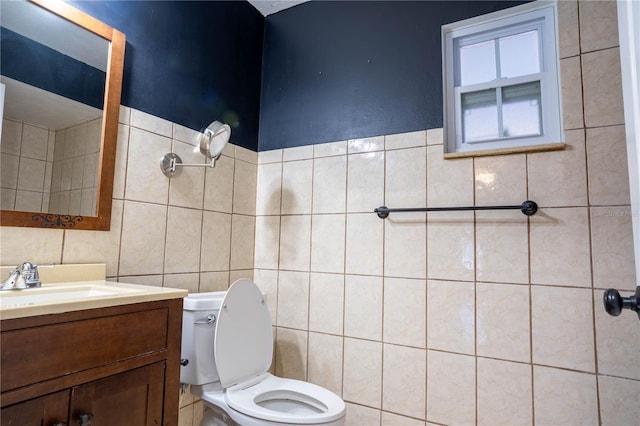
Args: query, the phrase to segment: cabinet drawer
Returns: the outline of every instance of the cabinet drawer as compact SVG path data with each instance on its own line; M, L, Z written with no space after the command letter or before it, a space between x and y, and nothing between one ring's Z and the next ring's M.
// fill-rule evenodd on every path
M13 389L135 357L167 350L168 338L167 334L169 309L153 309L123 314L56 323L2 332L0 344L2 348L0 359L2 370L1 392L5 392Z

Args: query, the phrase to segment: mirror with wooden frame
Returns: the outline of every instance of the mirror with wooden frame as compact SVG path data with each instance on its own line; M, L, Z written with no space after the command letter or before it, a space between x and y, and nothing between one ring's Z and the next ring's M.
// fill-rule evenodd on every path
M0 158L2 167L0 226L10 226L93 230L110 230L111 209L125 45L125 35L102 22L60 0L21 0L1 3L2 72L0 94L4 93L4 103L0 103L3 120L0 136Z

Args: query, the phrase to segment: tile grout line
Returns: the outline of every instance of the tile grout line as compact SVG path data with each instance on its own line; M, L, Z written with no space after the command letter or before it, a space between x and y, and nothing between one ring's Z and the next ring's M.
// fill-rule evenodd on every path
M583 63L584 55L588 52L583 52L582 46L580 10L580 5L578 2L576 11L578 23L578 36L580 56L580 66L582 105L583 124L584 128L582 129L584 144L585 175L587 198L587 215L588 231L590 270L591 288L590 295L591 299L592 319L592 327L591 331L593 340L593 348L595 381L596 403L597 415L599 424L602 424L600 393L600 385L598 375L597 334L595 304L595 288L593 254L592 227L592 220L591 197L590 191L588 141L587 138L588 129L585 109L585 89L583 69Z
M122 208L120 224L120 234L118 240L118 256L116 268L116 280L120 281L121 260L123 256L122 251L122 243L124 235L125 206L127 202L126 196L127 194L127 185L129 162L131 139L131 128L130 124L118 123L126 127L127 138L126 149L126 154L124 157L124 173L122 185L123 185L122 192ZM116 152L116 163L117 161L117 150ZM128 121L130 122L130 116Z
M385 312L385 292L387 285L387 280L385 276L386 262L386 237L387 225L386 221L383 221L382 226L382 283L381 306L382 310L381 315L381 336L380 340L381 348L381 360L380 383L380 398L379 403L381 415L384 410L384 374L385 352L385 338L384 334ZM384 201L386 206L387 190L387 158L386 142L387 136L384 134L383 139L384 166L383 193Z
M477 297L477 277L478 273L477 268L477 253L478 249L477 244L477 233L478 211L473 210L473 254L473 279L474 301L474 349L473 347L474 365L475 369L474 374L475 383L474 390L475 402L474 406L475 422L477 425L479 413L478 406L478 386L479 382L478 377L478 357L477 350L478 320ZM472 192L472 201L474 206L476 206L477 200L475 180L476 172L476 157L471 162L471 168L472 174L471 178Z
M425 280L424 278L425 292L424 307L425 315L424 319L425 359L424 404L424 416L425 422L428 421L428 405L427 403L429 395L428 388L429 374L428 363L429 359L428 340L429 336L428 325L428 317L429 311L428 307L429 297L428 287L429 243L429 215L426 211L424 216L425 222ZM425 206L429 207L428 187L429 189L429 165L428 132L425 132L425 158L424 162L425 172Z
M529 368L531 380L530 386L531 392L531 399L530 403L532 424L535 425L535 383L533 357L533 306L532 277L532 252L531 248L532 218L528 216L527 219L527 257L528 265L527 269L528 281L528 313L529 349ZM527 199L530 199L529 182L529 153L525 153L525 182Z
M341 357L342 361L341 370L341 381L340 386L341 392L340 396L344 396L344 379L345 361L344 356L345 350L346 330L345 326L346 320L347 279L346 281L347 255L347 217L349 198L349 181L350 159L348 153L348 141L345 148L346 175L345 198L345 212L343 216L344 232L342 237L343 237L344 250L343 255L342 280L342 324L341 347L342 354Z
M314 183L316 179L315 173L316 169L316 160L312 152L311 165L311 206L309 216L309 255L308 262L306 266L307 283L307 299L306 332L307 339L306 346L306 359L305 378L309 381L310 350L309 351L310 341L310 323L311 301L311 269L312 249L313 227L314 201Z

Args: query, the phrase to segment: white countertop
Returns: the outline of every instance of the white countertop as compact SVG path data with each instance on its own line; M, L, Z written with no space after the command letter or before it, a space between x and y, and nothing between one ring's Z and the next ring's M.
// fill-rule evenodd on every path
M0 291L0 320L44 315L154 301L181 298L188 296L187 290L107 281L103 277L104 268L97 264L91 265L57 265L46 268L48 271L43 274L45 267L40 267L40 277L43 282L40 288ZM3 280L7 268L1 267L0 271Z

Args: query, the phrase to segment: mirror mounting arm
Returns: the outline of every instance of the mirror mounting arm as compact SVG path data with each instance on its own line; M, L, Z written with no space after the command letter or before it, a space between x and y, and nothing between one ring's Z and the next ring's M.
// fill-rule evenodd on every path
M177 175L179 171L178 167L207 167L214 168L216 162L219 158L225 146L229 139L231 133L231 129L229 125L218 121L214 121L199 135L199 147L200 151L210 162L210 164L184 164L181 159L177 154L173 153L166 154L161 160L160 165L162 171L164 175L170 178Z
M179 155L173 153L169 153L164 156L161 161L160 166L162 171L164 175L170 178L179 174L180 169L177 167L205 167L214 168L216 160L221 156L219 155L214 158L212 158L210 163L202 164L189 164L183 163Z

